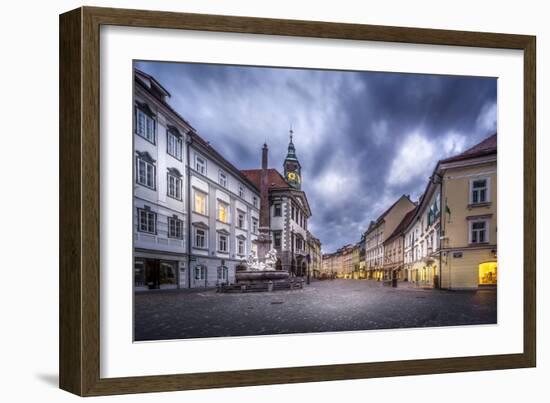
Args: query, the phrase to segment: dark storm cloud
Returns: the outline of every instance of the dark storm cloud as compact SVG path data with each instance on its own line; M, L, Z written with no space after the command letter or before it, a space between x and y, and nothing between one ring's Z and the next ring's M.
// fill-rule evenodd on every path
M437 160L458 153L480 141L496 130L496 79L490 78L367 72L350 72L168 63L145 63L138 63L137 67L156 77L172 94L170 103L186 119L220 152L241 169L260 167L260 148L266 140L270 149L270 165L281 170L288 142L288 130L292 124L297 153L302 165L303 186L313 211L309 229L323 242L323 252L331 252L342 245L358 241L363 230L401 194L410 194L413 201L419 197Z

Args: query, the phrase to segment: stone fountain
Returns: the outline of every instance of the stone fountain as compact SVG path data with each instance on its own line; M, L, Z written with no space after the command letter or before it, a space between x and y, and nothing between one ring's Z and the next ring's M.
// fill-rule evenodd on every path
M275 249L270 249L266 254L263 262L256 256L254 252L251 252L246 260L243 260L242 265L246 266L246 270L241 270L236 272L236 280L238 283L247 282L274 281L287 279L289 275L288 271L276 270L277 252Z

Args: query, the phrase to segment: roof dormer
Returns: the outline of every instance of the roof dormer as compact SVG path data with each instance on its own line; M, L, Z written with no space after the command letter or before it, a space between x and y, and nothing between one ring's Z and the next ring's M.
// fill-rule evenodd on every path
M148 74L138 69L134 69L135 79L139 80L150 92L154 97L165 103L171 95L155 78Z

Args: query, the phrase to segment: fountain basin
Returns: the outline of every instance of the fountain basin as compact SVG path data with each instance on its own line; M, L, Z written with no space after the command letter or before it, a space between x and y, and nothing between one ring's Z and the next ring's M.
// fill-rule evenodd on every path
M235 274L237 282L246 281L274 281L287 279L289 277L289 273L287 271L277 270L265 270L261 271L237 271Z

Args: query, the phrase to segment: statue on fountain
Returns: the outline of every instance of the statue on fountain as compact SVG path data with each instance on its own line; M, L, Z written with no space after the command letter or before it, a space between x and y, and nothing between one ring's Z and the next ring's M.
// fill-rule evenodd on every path
M254 251L251 251L246 261L249 270L256 271L264 271L275 270L275 267L277 259L277 251L274 249L270 249L266 255L264 262L260 262Z

